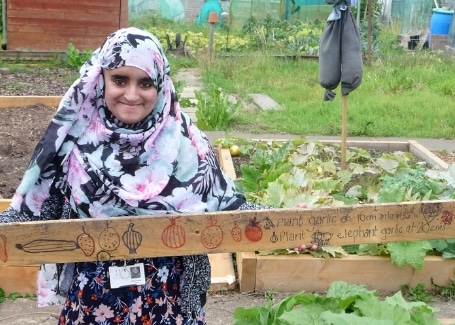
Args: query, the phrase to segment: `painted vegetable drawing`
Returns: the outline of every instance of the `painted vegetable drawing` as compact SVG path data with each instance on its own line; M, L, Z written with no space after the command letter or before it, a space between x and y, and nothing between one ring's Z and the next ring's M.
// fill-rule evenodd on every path
M95 249L95 242L93 238L86 232L84 227L82 227L83 233L79 234L76 241L78 245L83 252L86 256L90 256L94 253Z
M120 237L118 233L115 228L108 226L100 233L99 238L99 244L102 249L106 251L111 251L115 250L119 247L120 243Z
M7 240L5 235L0 234L0 260L3 260L1 261L6 262L8 258L8 256L6 246Z
M37 239L22 245L23 244L16 244L16 248L17 248L29 253L39 253L52 252L67 251L74 250L80 247L78 245L75 241L65 240L57 240Z
M263 232L259 221L256 220L256 216L255 218L250 219L245 229L245 237L249 240L253 242L257 242L261 240L262 238Z
M97 253L97 261L109 261L107 260L111 259L111 257L110 253L106 251L101 251Z
M134 224L135 223L130 223L127 231L123 234L122 238L125 245L129 250L130 255L131 254L136 254L139 247L142 241L142 235L140 232L133 230Z
M241 230L239 226L238 226L236 222L235 223L235 224L231 231L231 235L234 241L239 242L241 241L242 237Z
M177 248L182 247L185 243L185 231L183 227L179 225L176 224L176 219L177 218L174 217L170 218L170 220L171 224L164 228L163 232L162 233L162 241L164 245L170 248Z
M209 249L214 249L220 246L221 243L223 238L223 232L221 228L221 227L216 224L217 221L215 217L211 216L210 218L209 216L209 225L202 230L201 235L201 241L204 247L208 248Z

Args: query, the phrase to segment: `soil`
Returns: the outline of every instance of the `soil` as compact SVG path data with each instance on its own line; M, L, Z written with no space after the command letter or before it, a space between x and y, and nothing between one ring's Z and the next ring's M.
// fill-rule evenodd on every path
M0 198L11 198L29 162L33 150L43 133L55 111L56 107L47 107L40 104L26 107L20 107L0 108ZM0 68L0 94L6 96L22 96L26 95L43 96L61 96L65 93L72 81L69 76L75 76L75 71L68 69L56 69L32 67L28 67L12 73L6 69ZM224 325L233 323L233 312L238 306L247 307L255 305L264 305L266 301L265 293L239 293L235 291L211 292L206 308L208 325ZM36 308L34 299L22 299L10 300L0 304L0 324L56 324L60 308L56 306L44 308ZM455 309L452 302L442 297L436 297L437 301L429 304L440 309L436 316L440 318L455 318ZM438 151L434 153L448 163L455 163L455 152ZM285 293L275 293L275 301L279 301L288 295ZM238 166L242 158L234 158L234 164Z
M27 66L19 67L14 70L0 67L0 94L4 96L58 96L63 95L78 75L78 70L66 68L54 68L40 67L33 65L29 65Z

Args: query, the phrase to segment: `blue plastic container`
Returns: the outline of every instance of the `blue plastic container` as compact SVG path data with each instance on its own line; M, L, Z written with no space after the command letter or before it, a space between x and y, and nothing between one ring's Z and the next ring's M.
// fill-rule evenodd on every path
M447 10L436 8L435 9L434 7L432 16L430 22L430 33L433 35L448 35L453 18L454 14L454 10Z

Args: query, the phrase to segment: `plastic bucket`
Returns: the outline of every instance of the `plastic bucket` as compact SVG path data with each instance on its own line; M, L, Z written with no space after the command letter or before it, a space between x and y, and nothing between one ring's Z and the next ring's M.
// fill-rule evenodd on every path
M448 35L453 18L454 12L453 10L447 10L436 8L435 9L434 7L432 16L430 22L430 33L434 35Z

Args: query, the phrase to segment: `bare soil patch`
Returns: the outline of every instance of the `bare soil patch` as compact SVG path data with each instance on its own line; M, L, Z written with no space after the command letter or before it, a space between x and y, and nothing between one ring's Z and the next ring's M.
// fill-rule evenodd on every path
M23 174L29 163L30 158L37 143L42 136L50 121L54 113L56 108L38 105L19 108L0 108L0 186L0 197L7 198L11 198L20 182Z
M63 95L78 75L77 70L66 68L53 68L41 67L34 65L26 65L28 66L18 67L14 71L7 68L0 68L0 95L7 96L56 96Z

